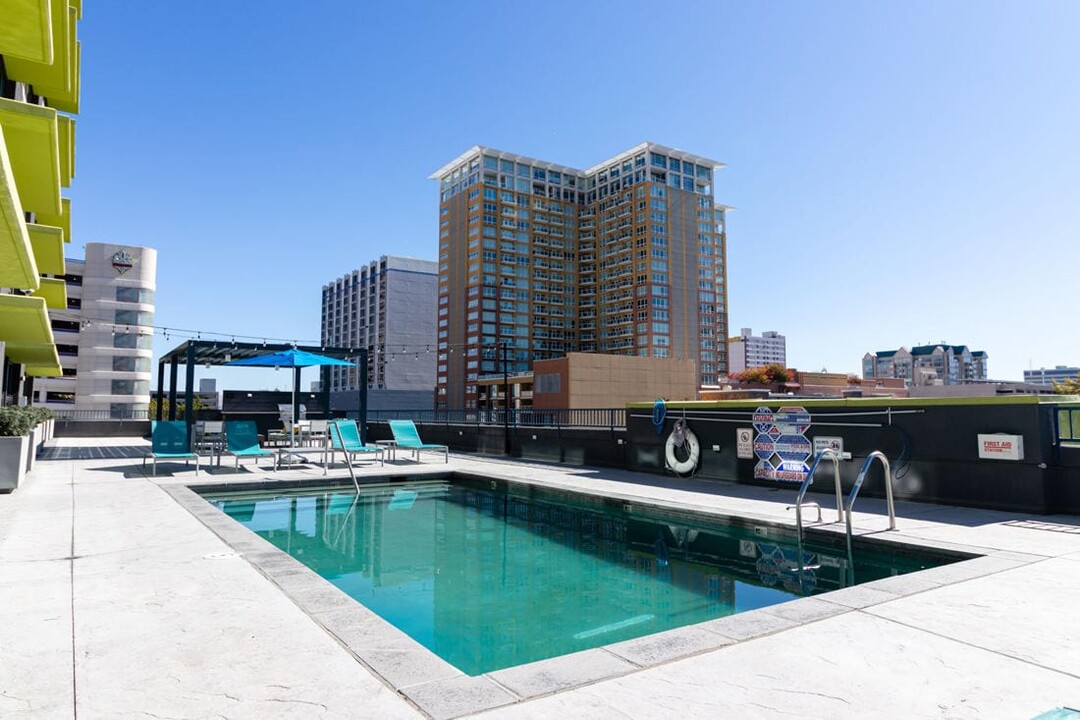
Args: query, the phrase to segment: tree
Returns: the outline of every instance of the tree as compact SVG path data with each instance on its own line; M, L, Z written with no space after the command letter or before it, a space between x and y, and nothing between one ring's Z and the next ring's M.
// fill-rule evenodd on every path
M148 416L151 419L156 419L157 415L158 398L152 397L149 403ZM162 418L168 418L170 405L168 398L163 398L162 403ZM176 410L176 417L183 417L185 413L185 402L178 400ZM194 410L198 410L203 409L204 404L201 398L195 394L193 401Z
M1055 382L1053 385L1054 391L1059 394L1066 395L1080 395L1080 372L1075 377L1063 381L1059 383Z
M789 381L790 376L786 368L778 364L771 365L747 369L747 370L734 376L738 381L746 383L765 384L763 385L785 383Z

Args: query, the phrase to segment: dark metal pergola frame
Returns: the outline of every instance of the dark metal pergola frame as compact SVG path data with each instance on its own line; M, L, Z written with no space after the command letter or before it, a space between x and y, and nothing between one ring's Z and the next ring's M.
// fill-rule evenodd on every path
M194 421L194 391L195 369L197 365L224 366L233 361L295 349L357 363L359 370L359 388L358 419L361 437L367 438L367 390L368 354L367 349L283 344L249 343L226 341L195 340L186 341L159 358L157 390L158 400L155 420L163 420L163 404L160 399L164 397L165 365L169 365L170 372L168 420L176 420L178 366L183 363L186 369L184 420L190 432ZM330 366L318 366L320 370L320 401L325 417L330 418ZM300 396L301 367L293 368L293 396ZM298 402L293 408L293 421L298 421Z

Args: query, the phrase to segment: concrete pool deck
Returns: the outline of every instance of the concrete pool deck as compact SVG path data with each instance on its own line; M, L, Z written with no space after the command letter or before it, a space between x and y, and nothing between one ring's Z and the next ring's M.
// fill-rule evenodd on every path
M288 717L681 718L710 717L994 717L1029 718L1058 706L1080 706L1080 517L1037 516L899 502L897 532L887 533L882 501L860 498L855 532L883 539L967 551L984 557L896 578L475 678L462 675L369 618L328 584L316 585L288 560L185 489L189 486L272 479L324 481L321 469L236 474L224 469L195 474L179 465L161 465L158 479L143 474L138 457L147 444L139 439L68 439L56 441L24 487L0 500L0 718ZM656 503L793 525L792 491L689 481L612 470L540 465L453 455L448 466L432 455L420 465L406 461L361 470L368 477L454 471L480 473L645 503Z

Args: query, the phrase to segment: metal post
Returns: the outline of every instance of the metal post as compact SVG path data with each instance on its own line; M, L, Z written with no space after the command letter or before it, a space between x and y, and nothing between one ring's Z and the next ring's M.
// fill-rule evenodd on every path
M178 357L174 354L170 359L170 381L169 404L168 420L172 421L176 419L177 382L178 378Z
M155 416L156 414L155 420L160 421L163 419L164 391L164 380L165 366L164 361L159 361L157 391L157 406Z
M504 403L504 454L508 456L511 454L510 427L509 428L510 408L510 400L508 374L508 343L504 340L502 343L502 359L503 381Z
M365 444L368 440L367 416L368 404L368 383L369 359L367 350L360 350L360 381L358 385L358 422L361 439Z
M322 366L320 369L320 398L324 419L329 420L331 416L330 399L330 386L331 368L328 366Z
M192 430L194 422L194 396L195 362L195 344L190 341L187 348L186 363L185 410L184 417L187 428L189 446L192 438Z
M294 367L293 370L292 417L292 428L296 428L299 420L299 399L301 394L300 390L301 378L301 367Z

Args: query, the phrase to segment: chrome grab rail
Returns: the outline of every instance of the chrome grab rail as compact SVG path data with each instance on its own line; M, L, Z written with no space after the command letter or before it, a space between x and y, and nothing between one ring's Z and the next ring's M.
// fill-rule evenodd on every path
M349 453L345 446L340 428L335 423L331 423L327 426L330 432L336 432L339 444L342 448L346 464L358 496L360 492L359 485L351 461ZM332 439L329 432L326 438L327 449L331 450L331 463L336 454L333 450L332 445Z
M896 529L891 469L887 457L883 452L875 450L868 455L859 472L848 498L846 509L846 531L849 557L852 551L852 508L867 474L875 459L880 460L883 466L889 524L888 530L892 531Z
M807 476L801 483L797 496L795 505L797 530L800 547L801 547L803 527L802 522L802 506L805 495L814 478L815 472L823 457L832 460L833 466L838 517L837 522L841 521L843 517L842 492L840 474L840 457L831 449L825 447L815 458L809 469ZM820 505L819 507L819 519L820 517Z
M887 457L883 452L875 450L868 455L859 472L848 499L846 510L846 518L849 536L851 531L852 508L867 474L875 459L880 460L883 466L885 478L885 487L890 531L896 529L891 469Z

